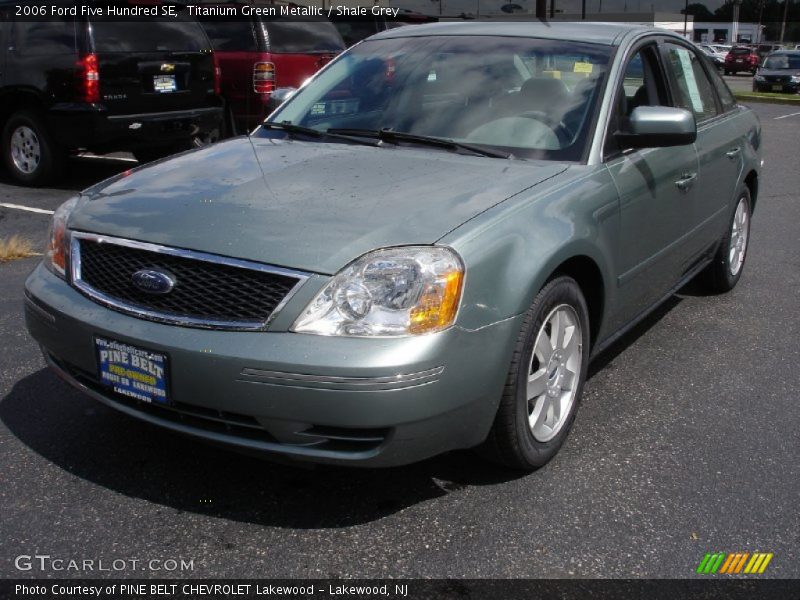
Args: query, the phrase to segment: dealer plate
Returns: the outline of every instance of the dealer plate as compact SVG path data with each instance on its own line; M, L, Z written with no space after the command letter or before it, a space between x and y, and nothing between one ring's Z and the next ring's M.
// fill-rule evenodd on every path
M154 91L158 93L166 93L175 92L177 88L175 75L156 75L154 78Z
M168 356L112 340L95 337L95 346L97 354L100 382L119 394L149 403L169 404L168 389Z

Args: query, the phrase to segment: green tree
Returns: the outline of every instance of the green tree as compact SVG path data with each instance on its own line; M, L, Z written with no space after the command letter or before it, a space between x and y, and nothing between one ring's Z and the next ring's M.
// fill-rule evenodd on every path
M703 3L690 3L684 12L682 9L681 13L685 13L694 16L694 21L699 21L706 22L715 20L715 16Z

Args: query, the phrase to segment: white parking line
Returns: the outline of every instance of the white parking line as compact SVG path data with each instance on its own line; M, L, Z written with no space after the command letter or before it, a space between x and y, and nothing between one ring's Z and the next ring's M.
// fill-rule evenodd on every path
M26 211L30 212L37 213L52 215L55 211L43 209L8 203L0 203L0 207Z
M788 118L796 116L800 116L800 112L796 112L798 113L794 113L781 116L773 118L775 119L773 120L779 120Z

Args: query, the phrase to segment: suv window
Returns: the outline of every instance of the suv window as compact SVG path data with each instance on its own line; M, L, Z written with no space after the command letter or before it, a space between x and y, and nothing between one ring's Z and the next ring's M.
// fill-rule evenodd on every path
M259 51L252 24L249 20L201 19L202 24L212 43L215 50L223 52L235 52L239 51L254 52Z
M696 120L699 122L718 115L715 93L712 85L702 65L699 57L696 53L685 47L672 44L666 44L665 49L667 64L675 79L674 96L675 106L689 110L694 113Z
M92 24L95 48L98 53L126 53L154 51L200 52L208 49L207 37L198 23L189 17L180 16L169 20L155 20L144 22L140 20L114 18L94 20Z
M295 53L299 54L320 53L339 53L345 49L342 38L333 24L327 21L299 21L284 19L270 19L262 22L269 52L278 53Z
M45 21L14 21L11 37L11 45L15 47L17 54L21 56L46 56L72 54L76 51L75 22L72 16Z

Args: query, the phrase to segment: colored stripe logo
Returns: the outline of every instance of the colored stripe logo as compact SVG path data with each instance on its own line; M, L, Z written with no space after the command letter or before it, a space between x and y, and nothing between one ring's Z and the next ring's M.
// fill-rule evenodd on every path
M696 570L697 574L763 574L773 557L774 553L750 553L746 552L726 553L706 553Z

